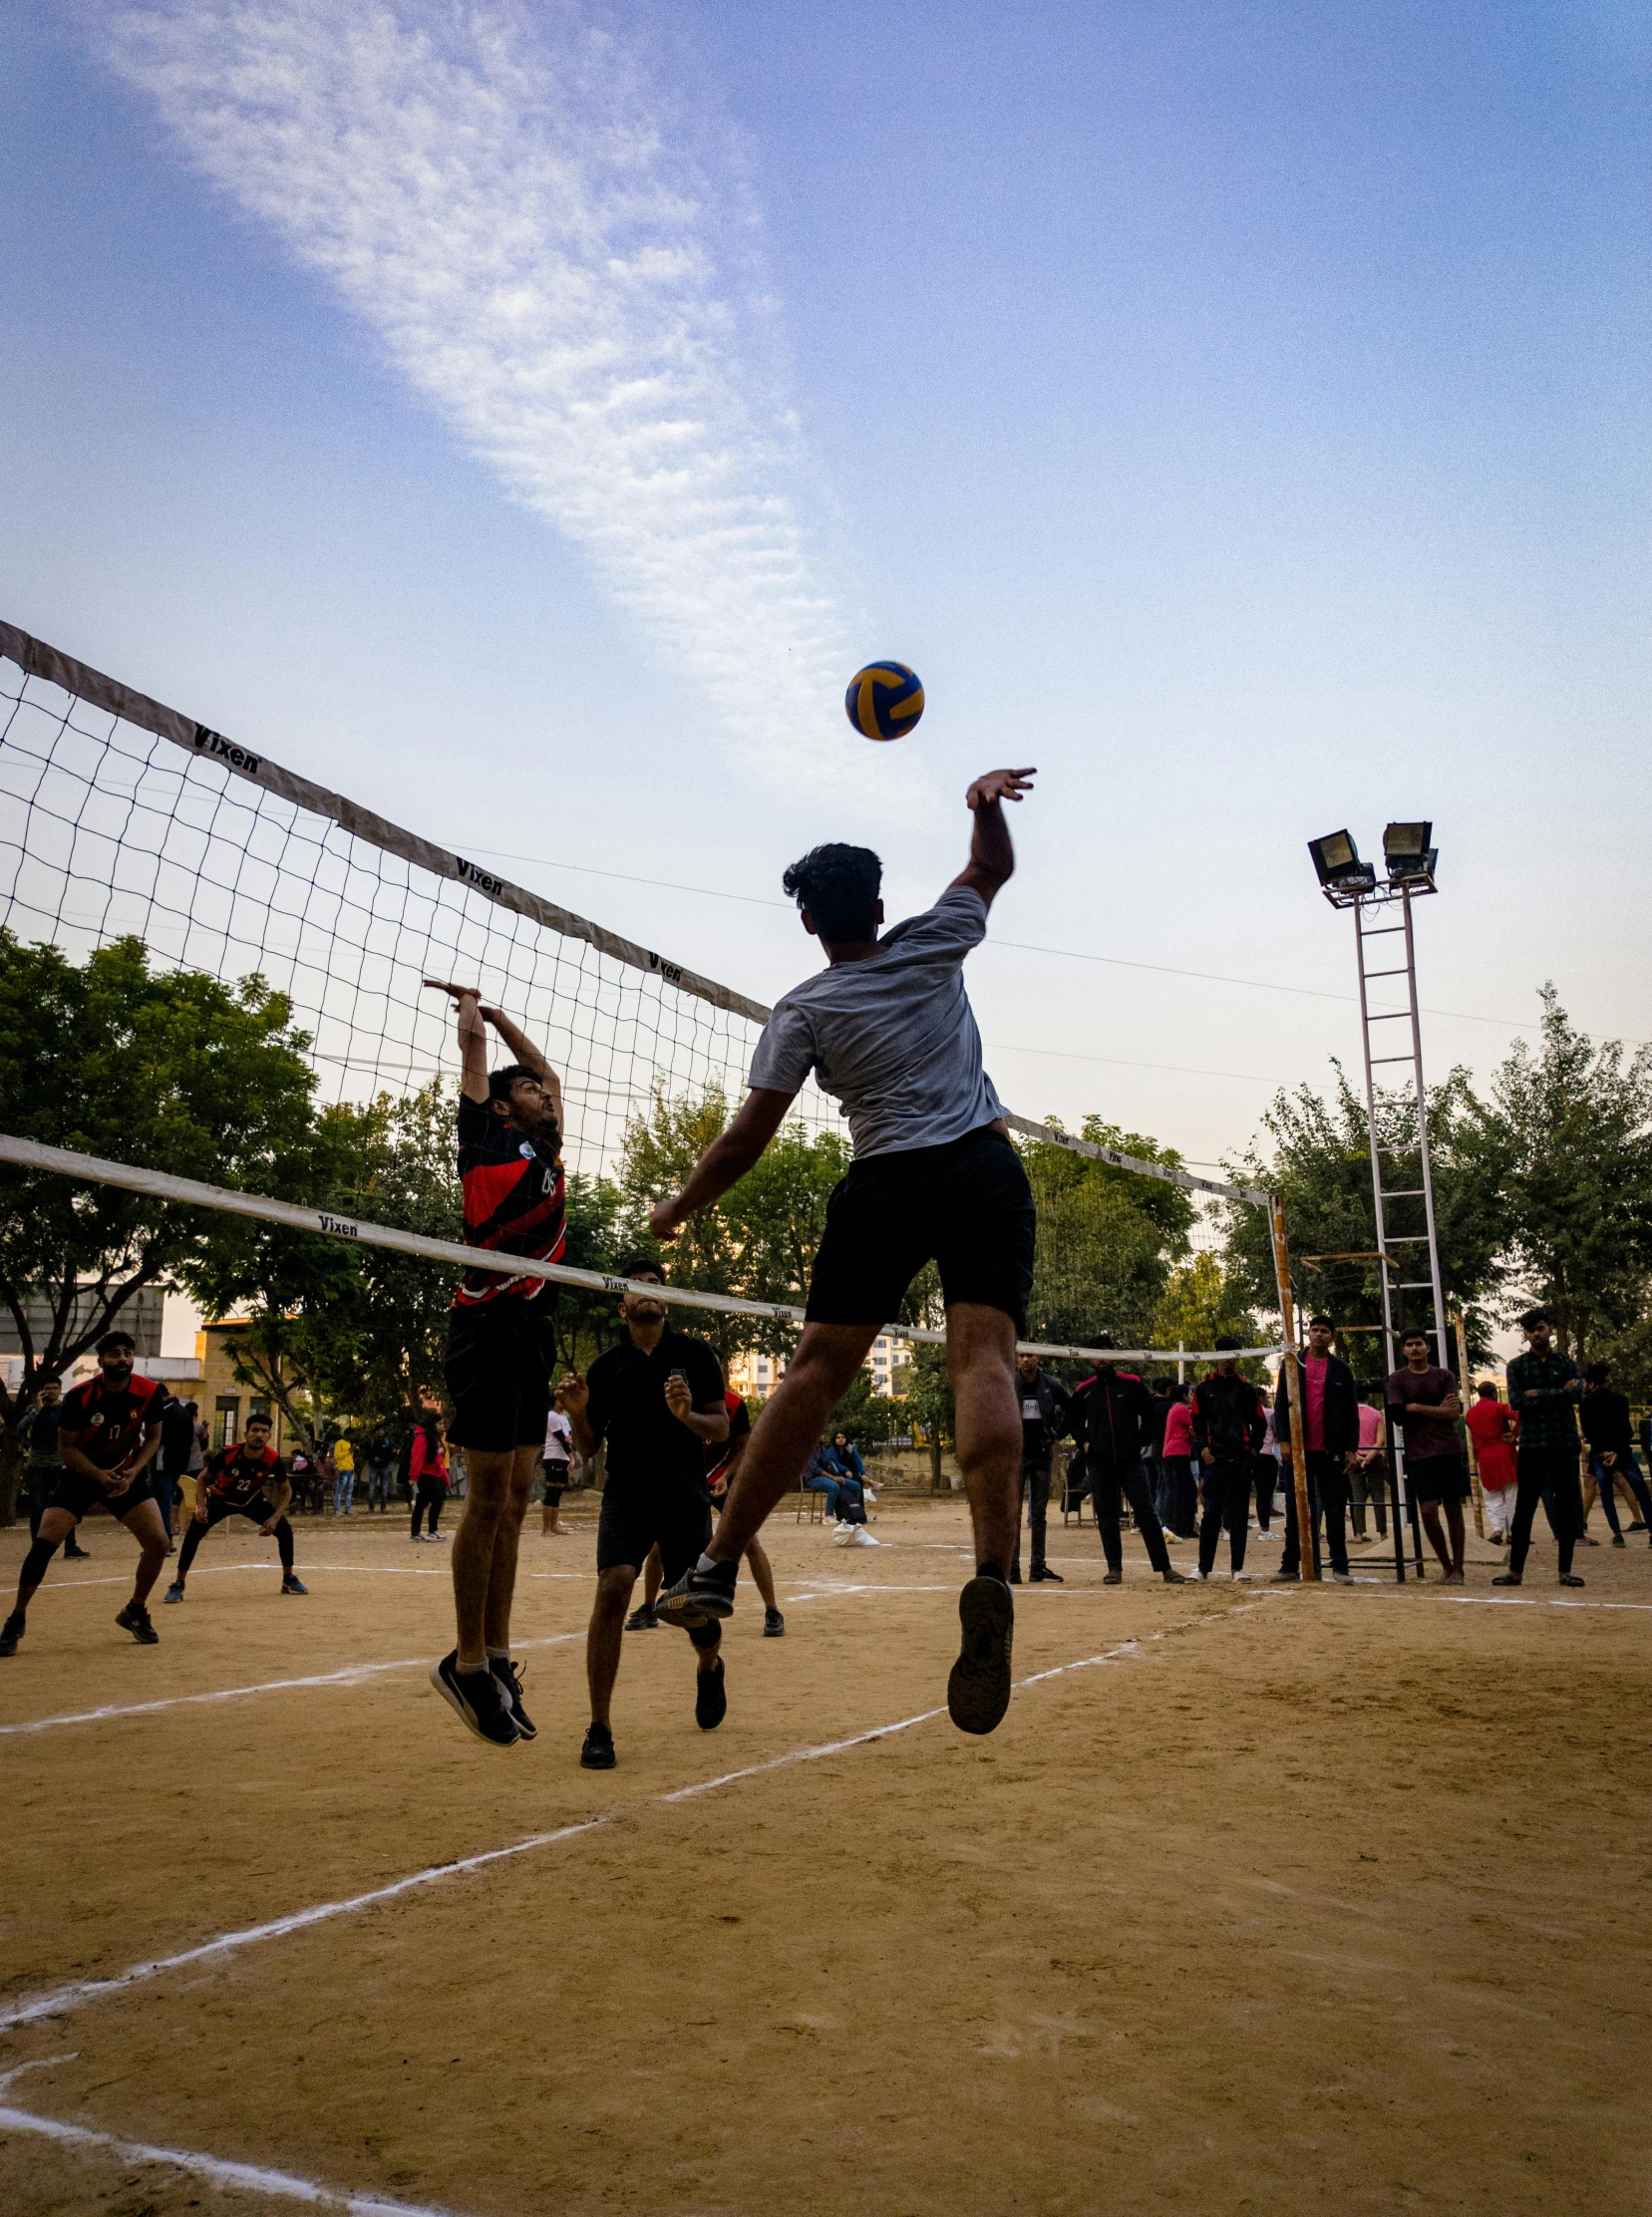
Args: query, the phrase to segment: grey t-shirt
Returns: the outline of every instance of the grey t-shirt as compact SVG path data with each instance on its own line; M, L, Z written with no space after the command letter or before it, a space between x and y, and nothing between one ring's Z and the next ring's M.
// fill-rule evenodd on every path
M752 1088L796 1093L813 1073L824 1090L842 1102L857 1158L944 1143L980 1128L1005 1112L982 1067L981 1042L961 976L962 960L986 936L986 903L973 889L952 886L928 912L895 925L871 958L829 967L792 990L778 1002L754 1052L749 1081Z

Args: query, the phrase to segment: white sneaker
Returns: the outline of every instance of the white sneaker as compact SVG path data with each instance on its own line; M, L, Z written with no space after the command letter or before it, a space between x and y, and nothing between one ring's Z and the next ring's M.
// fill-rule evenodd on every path
M876 1546L881 1543L863 1526L853 1528L850 1544L858 1546Z

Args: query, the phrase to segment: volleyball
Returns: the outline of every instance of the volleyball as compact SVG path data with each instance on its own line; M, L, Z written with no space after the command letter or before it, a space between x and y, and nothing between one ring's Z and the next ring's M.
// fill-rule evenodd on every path
M924 706L924 690L914 670L897 662L885 661L863 667L850 682L845 697L845 709L852 726L869 740L889 742L909 732L921 716Z

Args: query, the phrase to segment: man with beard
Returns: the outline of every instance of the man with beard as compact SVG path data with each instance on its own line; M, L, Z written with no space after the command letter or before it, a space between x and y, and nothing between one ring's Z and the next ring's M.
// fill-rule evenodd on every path
M1017 1389L1022 1421L1021 1486L1029 1505L1030 1554L1030 1582L1064 1582L1047 1564L1047 1527L1053 1448L1072 1428L1073 1396L1061 1382L1043 1370L1037 1355L1025 1354L1017 1358ZM1016 1550L1010 1573L1011 1584L1020 1583L1019 1529Z
M443 1361L454 1416L448 1441L465 1449L470 1483L452 1554L458 1645L431 1670L432 1684L474 1734L501 1747L536 1734L522 1704L519 1672L509 1657L509 1628L520 1528L547 1425L554 1288L537 1275L472 1270L455 1294ZM556 1262L565 1247L565 1187L561 1156L562 1097L559 1079L539 1050L499 1010L482 1007L475 989L440 984L455 1002L463 1074L457 1113L466 1243L493 1252L545 1262ZM516 1061L489 1074L486 1030L491 1024Z
M1228 1519L1231 1569L1235 1579L1242 1577L1256 1458L1265 1439L1266 1426L1258 1390L1239 1373L1236 1352L1243 1343L1230 1334L1222 1334L1213 1342L1218 1355L1217 1368L1193 1389L1192 1431L1201 1467L1204 1506L1199 1527L1199 1578L1211 1577L1224 1519Z
M140 1645L160 1644L146 1604L165 1561L166 1538L153 1490L153 1464L161 1442L165 1387L134 1374L135 1340L124 1331L111 1331L96 1344L100 1373L65 1397L57 1438L63 1473L40 1519L38 1534L23 1561L14 1609L0 1628L0 1657L14 1655L26 1628L27 1609L55 1552L96 1502L105 1501L138 1542L141 1552L133 1596L115 1619Z
M1154 1568L1168 1585L1185 1581L1171 1565L1159 1520L1154 1506L1141 1453L1144 1436L1153 1424L1152 1398L1140 1378L1103 1359L1092 1377L1081 1383L1073 1397L1072 1412L1075 1433L1083 1448L1092 1490L1092 1503L1108 1564L1104 1584L1122 1583L1121 1492L1128 1497ZM1104 1335L1089 1343L1100 1351L1111 1348L1115 1342Z

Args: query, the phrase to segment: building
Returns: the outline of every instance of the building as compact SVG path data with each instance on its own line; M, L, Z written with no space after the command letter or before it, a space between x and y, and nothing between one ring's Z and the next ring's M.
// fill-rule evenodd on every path
M245 1329L248 1320L232 1318L209 1321L196 1335L196 1373L199 1388L181 1398L195 1398L198 1412L208 1425L213 1450L242 1438L247 1418L254 1413L270 1417L274 1426L272 1442L278 1453L287 1453L293 1440L279 1407L236 1379L228 1345L229 1334Z
M109 1328L127 1331L135 1337L137 1362L142 1370L147 1358L160 1357L165 1293L159 1285L143 1287L119 1309ZM24 1317L36 1352L46 1347L52 1333L53 1303L43 1294L29 1298L24 1305ZM98 1287L84 1282L77 1289L69 1337L77 1337L88 1328L101 1309ZM22 1356L22 1341L10 1310L0 1313L0 1357Z
M786 1372L787 1357L744 1351L731 1358L727 1367L729 1384L747 1400L766 1401ZM897 1399L904 1398L905 1384L901 1374L912 1360L909 1344L892 1340L886 1335L879 1335L862 1366L872 1378L874 1392Z

